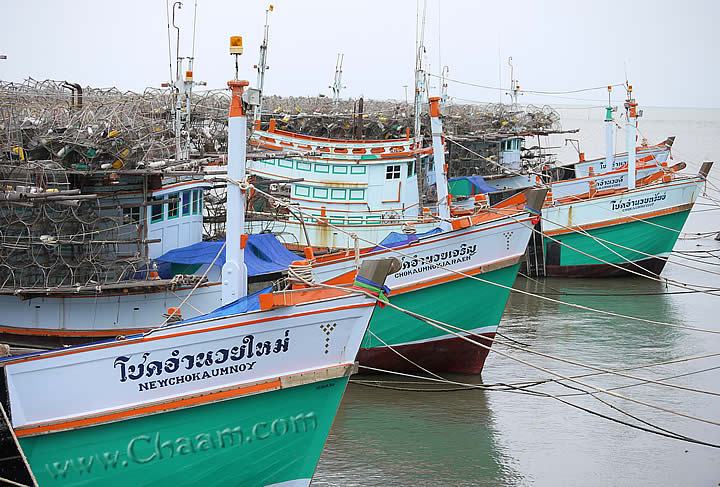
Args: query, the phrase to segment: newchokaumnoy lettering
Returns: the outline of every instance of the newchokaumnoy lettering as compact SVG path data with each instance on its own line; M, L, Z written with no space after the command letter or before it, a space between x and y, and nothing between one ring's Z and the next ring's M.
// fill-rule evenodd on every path
M119 369L120 375L120 382L137 381L147 377L156 379L140 384L140 391L161 387L210 378L231 373L242 372L251 370L257 361L248 362L249 359L287 352L290 345L290 331L285 329L284 336L275 340L256 341L255 335L249 334L239 340L240 344L236 346L181 356L181 351L177 349L173 350L164 360L149 360L152 352L146 352L141 355L129 356L120 356L115 359L113 366ZM161 378L166 374L174 374L179 371L183 374L167 378ZM211 366L227 364L226 365L208 370ZM246 362L239 364L232 363L242 360ZM191 374L182 372L194 370Z

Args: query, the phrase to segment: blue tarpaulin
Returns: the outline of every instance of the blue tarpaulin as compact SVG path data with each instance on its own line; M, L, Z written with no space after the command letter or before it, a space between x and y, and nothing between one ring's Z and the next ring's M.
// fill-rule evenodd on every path
M301 258L286 249L273 234L267 234L253 234L249 236L245 252L245 262L248 272L248 276L255 276L283 271L287 269L290 263ZM222 247L225 241L209 241L197 243L186 247L170 250L155 260L161 264L203 264L207 265L211 264ZM225 248L221 252L214 264L221 267L225 262Z
M270 292L272 290L272 286L267 287L239 299L222 307L218 308L213 311L188 320L184 320L183 323L186 323L215 318L223 317L232 315L241 314L260 309L259 298L260 295Z
M449 178L450 183L464 180L469 182L473 186L475 190L473 194L478 194L483 193L485 194L499 191L486 183L482 176L475 176L466 176Z
M426 232L417 234L407 234L395 232L391 232L381 241L379 245L371 250L373 252L377 250L381 250L384 248L394 248L412 243L424 237L433 235L441 232L441 228L436 228Z

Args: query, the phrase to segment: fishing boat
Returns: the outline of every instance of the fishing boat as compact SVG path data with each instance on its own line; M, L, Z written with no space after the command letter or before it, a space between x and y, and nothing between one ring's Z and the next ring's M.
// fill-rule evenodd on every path
M20 451L2 451L3 461L24 457L38 485L148 485L201 483L247 485L309 485L376 302L375 296L367 290L369 283L381 289L385 277L396 263L389 259L363 262L359 274L363 284L362 293L350 287L308 288L278 292L269 289L248 295L243 242L244 195L240 187L245 178L245 116L241 96L247 81L229 81L232 92L228 137L238 139L229 152L228 174L237 184L228 186L228 212L232 216L227 229L227 258L223 267L222 299L225 305L210 314L143 333L92 344L8 358L0 362L3 415L8 421L6 435L11 434Z
M528 250L527 272L536 276L593 277L626 276L632 274L660 274L713 164L705 162L697 175L688 176L678 172L685 168L684 162L669 164L673 137L655 146L637 147L636 141L638 110L630 85L625 105L627 118L626 131L627 153L615 154L613 150L615 122L612 117L612 107L607 106L605 123L607 148L605 158L578 162L570 165L572 178L547 182L550 188L542 209L542 217ZM539 173L506 177L480 179L485 191L505 191L544 183ZM471 195L462 187L455 195L470 201L487 195Z
M280 182L285 180L290 188L288 211L275 217L281 228L280 239L285 233L306 239L294 242L295 246L307 247L308 264L317 282L350 282L352 268L358 260L396 254L404 264L400 270L388 277L387 286L398 305L417 313L459 326L462 334L476 337L484 346L477 346L391 308L376 310L358 358L363 366L385 370L480 373L482 369L532 231L533 208L539 208L544 198L545 190L528 190L494 206L463 209L453 207L448 194L439 97L430 97L430 107L433 147L423 148L409 137L392 140L340 140L305 136L277 130L271 120L268 130L254 130L250 143L265 149L299 152L299 156L253 161L249 171ZM416 159L431 156L438 206L420 209L415 168ZM259 227L268 228L272 223L253 222ZM484 302L481 314L477 312L477 302ZM348 199L356 191L358 202Z

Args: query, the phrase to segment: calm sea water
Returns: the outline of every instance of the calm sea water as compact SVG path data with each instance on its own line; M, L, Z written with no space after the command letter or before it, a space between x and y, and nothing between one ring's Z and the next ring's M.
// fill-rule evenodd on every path
M562 404L553 399L511 393L468 390L453 392L402 392L351 384L338 414L313 484L317 486L376 485L549 485L630 486L643 485L720 486L720 450L691 444L634 430ZM510 299L499 331L533 350L607 368L636 366L701 354L720 353L720 336L608 317L514 293ZM555 278L540 283L519 279L515 286L536 293L601 293L607 296L562 296L569 302L670 323L720 330L720 297L698 294L660 294L678 289L642 278L596 280ZM688 161L688 171L696 172L699 161L720 157L720 110L647 109L640 129L652 144L676 134L675 159ZM641 385L616 392L672 410L720 422L720 397L653 385ZM646 421L703 441L720 443L720 428L610 397L602 399ZM582 149L590 156L603 154L602 109L570 109L562 111L564 128L581 128ZM455 380L494 383L548 377L545 373L491 352L481 379L455 376ZM683 282L720 287L720 259L708 259L706 264L689 263L718 273L712 274L668 263L663 275ZM656 379L720 366L720 356L632 372L638 376ZM695 210L712 210L693 213L684 230L690 232L720 230L720 212L712 209L711 201L701 198ZM583 374L585 369L497 345L497 349L562 374ZM670 380L685 386L720 392L720 368ZM614 417L630 420L589 396L566 398L572 402ZM678 241L677 250L720 250L720 242L708 239ZM596 386L606 388L634 383L631 379L604 376L582 379ZM574 392L554 384L538 389L555 395ZM720 188L720 164L710 178ZM659 294L629 297L622 294L641 292ZM551 145L562 146L564 136L554 138ZM720 200L720 193L709 188L708 195ZM394 376L381 376L386 380L404 380ZM567 148L561 153L573 157Z

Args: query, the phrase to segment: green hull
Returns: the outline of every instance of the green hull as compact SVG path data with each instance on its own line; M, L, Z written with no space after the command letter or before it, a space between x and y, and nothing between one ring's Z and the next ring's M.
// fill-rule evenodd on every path
M347 376L295 387L113 423L21 439L21 445L40 486L151 486L214 485L259 486L294 480L309 480L313 474L347 383Z
M400 307L467 330L488 328L481 333L494 333L499 323L509 295L509 290L495 285L467 278L464 278L401 294L391 295L391 302ZM426 323L390 307L384 307L375 310L361 347L365 349L385 346L380 340L392 346L437 339L443 337L450 338L450 335ZM478 278L510 287L514 284L520 264L517 264L483 274L478 274Z
M594 229L587 232L589 236L577 232L552 237L562 243L555 242L549 238L545 238L545 251L546 265L564 267L604 265L608 262L614 264L626 264L630 262L644 261L652 257L665 257L673 248L681 230L689 214L689 210L660 216L641 221L633 221ZM624 249L621 246L642 251L642 253ZM594 238L604 239L601 243Z

